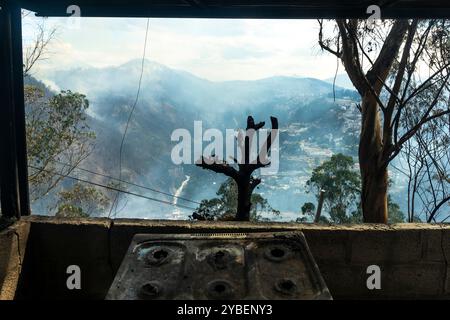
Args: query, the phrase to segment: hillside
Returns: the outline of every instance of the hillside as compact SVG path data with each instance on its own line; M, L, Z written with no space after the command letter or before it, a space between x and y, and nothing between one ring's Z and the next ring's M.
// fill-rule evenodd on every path
M275 77L252 81L238 81L212 82L183 71L172 69L152 61L146 61L139 99L125 141L122 166L124 179L158 188L165 192L176 193L198 201L213 195L224 178L191 165L174 165L169 156L175 143L170 141L171 132L179 127L193 132L194 121L203 120L203 129L216 128L220 130L233 129L244 126L247 115L253 115L257 121L268 121L270 115L278 117L280 124L280 170L276 176L264 177L258 192L266 196L273 207L282 211L281 220L295 219L301 205L304 201L313 199L312 195L305 194L304 183L309 176L313 167L335 152L341 152L355 156L357 136L359 129L359 114L354 109L358 96L354 91L336 87L335 92L337 100L333 101L333 84L313 78ZM136 96L141 61L134 60L120 66L104 68L82 68L58 71L45 75L45 80L54 83L60 90L68 89L86 94L90 102L90 125L97 133L96 150L81 166L118 177L120 142L129 113ZM190 212L175 210L171 207L129 197L125 207L118 216L156 218L186 218Z

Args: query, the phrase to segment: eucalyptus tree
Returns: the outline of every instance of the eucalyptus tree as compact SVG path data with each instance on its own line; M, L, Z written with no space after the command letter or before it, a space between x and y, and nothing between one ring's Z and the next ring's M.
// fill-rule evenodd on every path
M388 166L399 154L406 143L427 123L450 113L447 101L448 94L450 38L448 20L383 20L374 25L371 21L355 19L338 19L330 21L319 20L318 43L323 50L336 56L344 67L351 81L361 97L361 104L357 107L362 116L358 155L362 182L361 199L364 222L386 223L388 219ZM407 127L402 125L402 120L414 105L420 107L415 110L414 122Z

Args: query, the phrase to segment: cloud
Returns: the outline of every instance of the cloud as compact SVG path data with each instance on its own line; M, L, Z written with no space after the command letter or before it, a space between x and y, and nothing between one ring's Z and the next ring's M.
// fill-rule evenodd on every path
M240 19L236 20L218 19L150 19L148 41L147 58L175 68L185 70L201 77L215 81L226 80L252 80L277 75L291 75L327 78L333 76L336 66L336 61L331 55L320 53L317 47L317 36L318 28L316 20L268 20ZM97 67L103 67L122 64L130 60L142 57L146 19L116 18L82 18L78 29L70 28L66 18L47 18L45 24L58 27L58 38L51 43L49 59L39 63L38 72L44 73L56 69L64 69L89 65ZM26 17L23 27L28 42L32 39L34 18Z

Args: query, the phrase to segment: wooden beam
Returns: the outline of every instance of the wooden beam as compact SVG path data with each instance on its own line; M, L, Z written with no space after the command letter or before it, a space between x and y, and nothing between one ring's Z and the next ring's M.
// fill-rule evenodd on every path
M394 0L386 1L361 2L356 0L354 4L347 2L331 1L327 2L314 0L295 3L281 4L276 1L258 4L244 3L245 4L233 3L206 2L198 0L180 0L180 2L164 4L160 2L155 4L150 1L127 0L129 1L84 0L75 2L80 6L82 17L143 17L166 18L242 18L277 19L312 19L321 18L325 19L342 18L365 18L369 16L366 11L369 4L380 4L383 18L450 18L450 4L442 2L441 4L428 4L424 1L414 2L405 2ZM74 1L68 0L51 1L19 0L25 8L35 12L40 16L51 16L68 17L67 8Z
M201 1L202 0L184 0L185 2L191 6L199 8L206 7Z
M12 37L12 56L13 78L14 103L15 119L15 127L17 162L19 185L19 192L21 215L28 215L31 213L29 200L28 177L28 169L26 141L26 129L25 116L24 93L23 62L22 37L22 19L21 8L18 6L14 6L11 10L12 20L11 18L12 25L11 29Z
M13 50L12 39L12 19L11 8L3 2L0 11L0 108L0 195L2 212L3 216L20 218L19 183L17 161L15 126L15 119L13 83L13 67L12 54Z

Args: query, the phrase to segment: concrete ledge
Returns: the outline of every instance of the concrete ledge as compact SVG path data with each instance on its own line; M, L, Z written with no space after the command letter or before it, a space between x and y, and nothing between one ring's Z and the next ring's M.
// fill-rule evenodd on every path
M28 244L19 288L15 297L20 298L103 299L118 268L134 234L139 233L188 233L233 232L269 232L297 230L304 233L313 254L334 298L364 299L411 298L450 298L450 287L448 259L450 255L450 225L408 224L382 225L373 224L355 225L328 225L285 223L211 222L171 221L131 219L121 219L111 220L102 218L80 219L57 219L52 217L32 216L23 218L13 229L26 224L29 228ZM68 290L66 286L66 268L74 263L82 268L82 290ZM382 290L368 290L366 286L367 274L367 267L373 264L379 265L382 271ZM20 268L11 261L7 270L0 263L0 280L3 274L20 273ZM11 239L2 248L0 259L6 259L15 248Z
M32 298L36 297L40 299L102 299L105 294L105 288L109 287L114 275L110 261L110 238L111 222L107 219L60 219L45 217L32 216L21 219L30 224L29 244L27 248L26 261L22 282L23 285L19 288L18 298ZM66 284L67 276L67 268L71 265L78 265L81 270L81 290L68 290Z
M24 260L25 253L30 225L29 223L20 221L0 232L0 300L9 300L14 299L22 269L22 264Z

